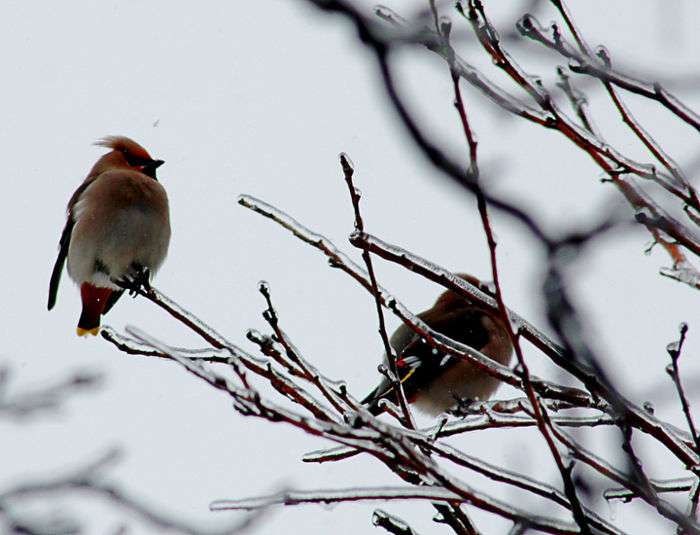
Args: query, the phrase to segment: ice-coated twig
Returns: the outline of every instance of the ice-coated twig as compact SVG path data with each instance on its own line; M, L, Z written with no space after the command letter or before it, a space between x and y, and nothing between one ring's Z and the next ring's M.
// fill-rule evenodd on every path
M678 341L668 344L666 349L671 359L671 364L665 368L671 378L675 386L688 427L694 443L696 452L700 453L700 441L691 412L690 405L687 399L681 380L678 362L681 355L688 331L688 327L687 323L681 323L679 330L680 337Z
M656 493L665 493L686 492L691 490L695 484L696 478L674 478L676 479L663 480L649 479ZM637 493L626 488L617 487L604 490L603 497L607 500L619 500L627 502L640 497Z
M41 413L58 410L68 397L75 393L97 387L101 382L103 378L102 374L85 370L74 373L64 379L48 385L25 390L12 395L7 385L10 375L9 368L5 367L0 370L0 418L5 417L16 419L22 419L37 416Z
M696 477L689 494L689 499L687 508L686 513L689 518L694 521L697 519L698 505L700 501L700 478Z
M150 357L155 357L172 360L169 356L151 348L150 346L140 344L134 339L124 336L108 325L103 325L100 330L100 334L103 338L111 343L118 349L126 354ZM232 357L228 351L221 349L204 348L197 350L189 350L185 348L178 348L181 352L187 353L190 359L213 363L230 364Z
M477 302L487 307L494 312L498 313L498 304L495 299L467 281L453 275L450 271L411 252L398 246L390 244L373 235L365 233L366 234L355 234L351 242L354 246L359 247L367 246L371 252L387 260L398 264L432 281L469 299ZM562 347L545 334L512 310L509 310L510 321L514 324L519 326L519 332L525 338L551 358L562 359L564 352Z
M434 522L441 523L447 525L458 535L480 535L472 521L467 515L463 508L457 505L449 504L438 502L433 502L433 506L439 514L432 518Z
M261 516L259 512L252 515L246 519L229 526L217 529L209 529L202 526L196 526L144 503L117 485L104 481L103 471L118 459L120 452L116 449L112 449L95 459L60 476L25 481L0 492L0 520L10 504L41 495L56 494L63 494L76 491L81 491L97 496L122 509L138 517L152 526L160 530L187 535L232 535L240 532Z
M589 131L594 136L599 139L603 139L602 135L591 117L588 106L588 101L585 95L573 86L568 75L563 67L559 66L556 71L559 78L557 86L561 88L566 95L585 129Z
M300 376L314 385L335 410L342 414L348 409L353 409L357 405L348 406L348 397L342 394L343 383L331 381L320 373L316 368L304 359L302 355L279 325L279 316L272 302L270 286L265 282L261 282L258 289L265 299L268 307L263 316L273 329L276 339L283 346L287 359L292 362L284 362L288 369L293 369L291 365L296 366Z
M379 433L364 426L349 426L327 418L327 409L297 385L286 384L284 392L291 388L297 389L296 394L289 394L293 401L309 410L316 417L307 417L264 399L257 391L237 386L231 381L209 369L202 362L193 361L173 348L134 327L127 327L127 331L142 344L149 345L179 363L190 373L233 398L235 408L244 415L255 416L275 422L285 422L301 429L312 435L328 438L338 443L373 452L380 458L386 458L386 451L376 446L375 442L379 437ZM274 387L278 379L275 375L263 374Z
M463 419L443 425L441 424L421 431L426 435L439 438L490 429L535 427L536 423L534 419L528 416L504 415L494 412L490 412L482 415L469 416ZM361 453L353 448L341 447L332 447L309 452L302 457L303 462L316 463L332 462L343 460ZM561 427L584 428L582 427L617 426L619 422L606 415L595 417L551 417L552 421Z
M480 71L461 57L455 56L454 61L454 69L459 73L460 77L465 79L498 106L514 114L528 119L539 124L545 125L547 115L540 110L526 104L493 82ZM444 44L438 33L428 28L425 28L415 34L413 43L421 45L438 54L447 54L450 52L444 49ZM385 6L376 6L375 15L380 19L390 24L392 28L407 31L407 21L391 9ZM386 41L392 37L380 34L376 37L380 41L383 37ZM371 22L365 20L366 24Z
M373 512L372 519L373 526L381 527L393 535L419 535L419 533L412 528L404 521L398 517L390 514L380 509L378 509Z
M365 248L362 252L362 256L371 285L371 291L373 295L379 324L378 329L389 365L389 377L397 396L402 414L402 424L411 429L415 429L415 423L411 414L397 367L397 356L390 344L386 328L379 287L369 251ZM347 154L341 153L340 158L341 165L353 208L355 219L354 227L356 232L364 232L364 223L360 208L360 193L353 183L354 168Z
M693 265L686 261L683 257L679 256L673 267L664 267L660 269L659 273L663 276L680 282L700 290L700 273Z
M532 39L559 53L571 61L568 67L574 72L591 76L610 83L628 91L658 102L682 120L700 132L700 117L673 95L667 91L658 83L653 83L642 81L616 71L604 64L593 60L590 56L581 53L560 38L549 37L543 28L532 15L526 15L518 22L518 28L522 35Z
M384 487L366 488L324 489L304 491L295 490L264 496L231 500L216 500L210 504L210 509L214 511L237 510L254 510L275 505L324 504L364 501L391 501L424 500L453 503L468 502L483 509L511 519L527 518L532 528L548 533L563 535L580 533L578 526L552 518L535 515L470 488L471 500L465 500L457 494L440 488L410 486L412 487Z

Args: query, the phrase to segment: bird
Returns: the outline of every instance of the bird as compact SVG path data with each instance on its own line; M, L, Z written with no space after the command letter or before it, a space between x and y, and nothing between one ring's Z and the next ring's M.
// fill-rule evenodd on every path
M454 356L440 354L404 323L391 335L390 344L397 357L396 364L398 373L407 401L428 416L437 416L467 401L488 400L500 385L500 381L471 364ZM431 329L481 352L502 365L509 365L512 354L512 345L509 334L500 317L484 306L475 301L448 290L440 295L432 307L418 315ZM387 377L361 401L375 417L385 410L380 400L387 399L398 405L398 397ZM484 291L488 291L488 286L472 275L460 273L459 277ZM388 366L386 354L383 362Z
M150 278L160 268L167 254L171 233L168 197L164 187L158 182L156 171L165 161L152 158L143 147L131 139L123 136L106 136L94 144L109 149L95 164L68 201L66 222L59 241L59 251L52 272L49 285L48 311L55 306L60 279L66 261L68 275L80 288L82 310L77 327L78 336L98 335L101 316L107 313L123 294L125 287L135 296L138 288L150 288Z

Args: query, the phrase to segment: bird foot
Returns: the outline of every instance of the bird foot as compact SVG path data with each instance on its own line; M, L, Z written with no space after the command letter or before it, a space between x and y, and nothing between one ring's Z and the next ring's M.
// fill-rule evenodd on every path
M448 412L452 415L458 417L464 417L480 413L478 402L478 400L470 398L456 398L456 405Z
M126 290L130 296L135 297L142 291L145 293L151 293L152 289L150 283L150 270L140 265L134 265L132 267L129 274L115 281L114 282Z

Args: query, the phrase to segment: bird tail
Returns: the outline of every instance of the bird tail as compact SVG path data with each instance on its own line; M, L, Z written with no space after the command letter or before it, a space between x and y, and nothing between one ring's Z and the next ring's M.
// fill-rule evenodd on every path
M78 336L85 336L89 334L94 336L98 334L100 325L100 318L104 311L112 292L111 288L96 287L89 283L83 283L81 286L82 310L76 331Z

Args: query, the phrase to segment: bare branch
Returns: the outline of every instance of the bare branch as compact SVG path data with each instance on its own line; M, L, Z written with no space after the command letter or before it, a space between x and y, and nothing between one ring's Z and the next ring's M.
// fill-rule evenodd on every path
M218 500L209 505L212 511L235 510L253 510L274 505L324 504L363 501L393 501L422 500L460 503L465 501L458 495L440 488L422 487L377 487L369 488L325 489L302 491L298 490L263 496L233 500ZM547 533L555 533L560 535L581 533L576 526L548 517L536 516L476 491L470 489L472 504L507 518L515 518L527 517L531 523L531 527Z
M690 406L686 397L681 381L678 363L681 354L688 330L688 324L682 323L679 328L680 333L680 337L678 341L668 344L666 349L671 359L671 364L665 368L676 388L684 415L690 432L695 445L696 452L700 452L700 440L691 413Z
M415 429L415 423L411 414L397 367L397 357L390 344L386 328L382 306L382 301L373 265L369 251L366 247L361 254L366 267L370 282L378 318L379 326L378 330L382 341L389 366L389 378L397 395L402 413L402 421L405 426L411 429ZM353 181L354 169L347 155L343 153L339 157L350 196L355 216L355 232L364 232L364 224L360 209L360 192L354 185Z

